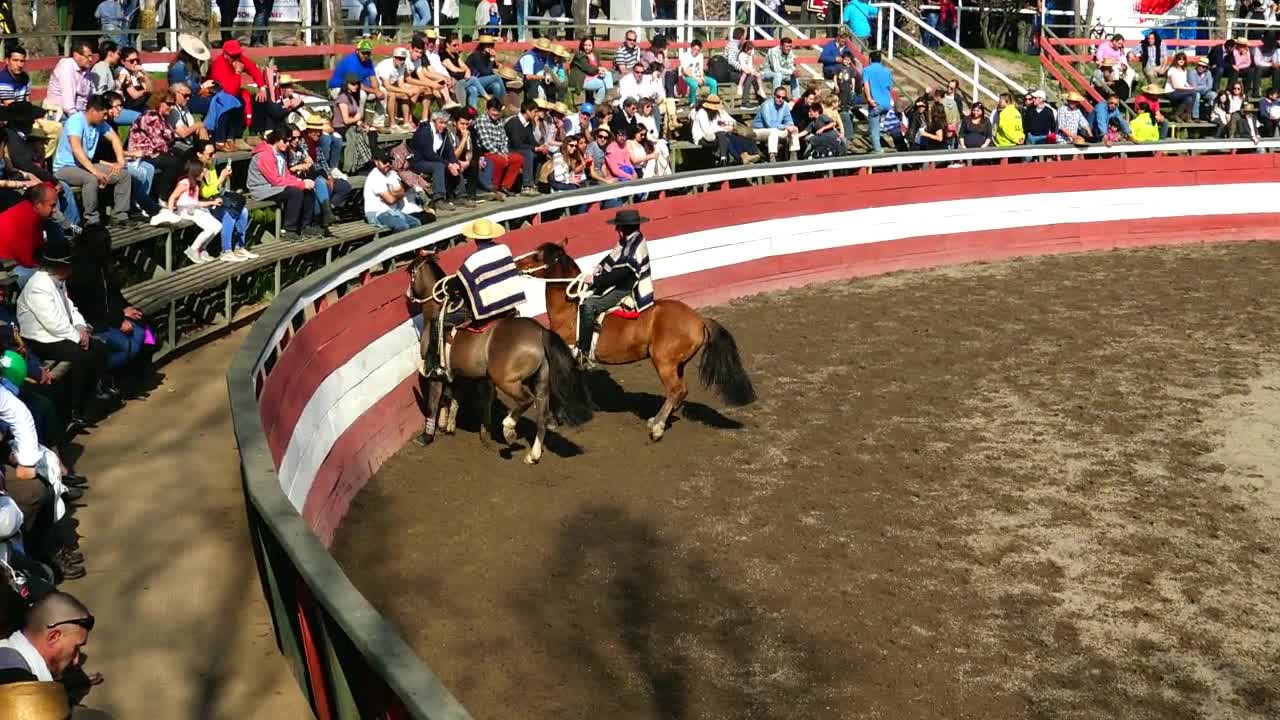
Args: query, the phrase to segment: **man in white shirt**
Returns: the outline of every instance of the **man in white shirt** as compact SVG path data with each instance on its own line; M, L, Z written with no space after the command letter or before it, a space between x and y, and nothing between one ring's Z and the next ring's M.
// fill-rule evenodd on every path
M664 127L663 102L666 98L665 88L661 79L661 72L656 75L648 70L642 62L637 62L621 79L618 85L620 95L619 103L631 98L635 99L638 103L647 98L653 98L657 124L660 129Z
M16 309L19 328L29 347L42 359L68 361L72 367L66 378L72 403L72 421L83 421L90 398L105 402L115 399L115 394L104 387L101 381L105 376L108 354L106 346L92 336L92 329L67 295L65 281L70 274L73 251L70 242L63 237L49 237L37 256L41 267L27 282L18 298Z
M429 68L427 56L429 47L433 47L424 36L416 36L412 39L409 51L409 57L405 65L406 74L405 81L410 85L424 91L424 95L439 99L442 104L447 101L448 79L447 73L443 76L437 74ZM429 35L435 36L435 30L428 30Z
M406 203L405 199L406 193L398 173L391 169L391 158L384 149L375 150L373 159L374 167L367 177L363 190L363 196L366 222L399 231L407 230L422 225L417 218L405 212Z
M387 96L387 122L389 131L412 132L416 125L413 115L413 106L425 93L425 89L407 84L407 63L410 54L407 48L396 48L391 57L380 61L375 68L375 74ZM403 123L398 127L392 126L398 109Z

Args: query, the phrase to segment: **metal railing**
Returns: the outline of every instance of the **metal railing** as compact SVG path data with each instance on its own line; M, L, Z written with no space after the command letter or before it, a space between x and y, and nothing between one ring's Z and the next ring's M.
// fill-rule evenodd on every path
M1225 152L1280 149L1280 140L1250 141L1221 140L1169 142L1108 147L1029 146L810 161L712 170L551 195L460 216L444 224L386 236L284 289L254 326L227 373L233 422L239 448L249 523L262 586L271 611L279 648L293 663L299 682L319 717L344 719L405 716L427 720L468 720L470 716L385 619L360 595L281 489L274 460L268 446L257 396L296 332L313 317L324 298L336 296L394 268L421 248L451 243L465 224L484 215L505 223L538 222L587 203L642 196L658 202L667 193L717 189L743 183L803 180L924 165L946 167L956 163L1087 157L1119 157L1171 152Z
M980 72L985 71L1022 95L1027 89L990 64L897 3L872 3L880 12L878 19L883 19L887 12L888 23L883 32L877 32L877 41L884 41L887 58L893 59L895 55L895 38L901 39L932 60L953 73L960 80L972 84L972 100L977 101L980 94L995 102L999 94L982 85ZM933 36L945 47L949 47L972 64L972 71L967 73L959 68L898 26L899 20L915 25L922 34L927 33Z

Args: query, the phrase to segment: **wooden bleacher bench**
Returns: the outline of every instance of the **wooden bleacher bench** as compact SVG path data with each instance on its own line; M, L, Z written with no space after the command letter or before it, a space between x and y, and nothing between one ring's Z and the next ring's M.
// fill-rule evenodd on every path
M316 237L297 242L273 240L251 247L259 258L239 263L218 261L183 267L171 273L136 284L124 290L126 299L147 314L157 314L167 306L184 297L223 285L238 276L253 272L293 257L307 254L350 242L373 238L385 230L360 220L332 226L332 236Z
M1211 133L1215 132L1217 127L1215 124L1203 121L1192 121L1188 122L1168 122L1170 139L1191 139L1192 132L1198 137L1204 137L1207 133ZM1179 136L1180 131L1183 134Z
M118 249L155 239L163 237L172 230L192 224L188 221L183 226L158 226L133 224L124 228L112 228L111 233L111 243L113 249Z

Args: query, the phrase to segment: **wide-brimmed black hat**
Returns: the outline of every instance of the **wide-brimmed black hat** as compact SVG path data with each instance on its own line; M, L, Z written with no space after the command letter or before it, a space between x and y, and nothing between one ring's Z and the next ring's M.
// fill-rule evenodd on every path
M3 118L9 122L19 122L23 121L30 122L44 117L46 113L43 109L27 101L15 102L3 107Z
M649 219L640 215L638 211L631 209L626 209L616 212L614 217L606 222L616 226L635 226L649 221Z
M42 266L52 265L57 266L69 266L73 263L74 247L70 241L62 237L50 237L36 253L37 262Z

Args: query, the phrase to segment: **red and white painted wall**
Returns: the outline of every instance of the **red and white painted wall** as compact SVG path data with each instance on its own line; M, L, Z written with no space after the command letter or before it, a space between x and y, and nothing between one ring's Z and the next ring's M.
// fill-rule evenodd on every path
M636 206L651 220L646 226L658 297L678 297L698 305L720 303L737 296L833 279L981 260L1135 246L1269 238L1280 232L1280 213L1267 212L1280 191L1280 154L1073 161L933 170L787 182L656 200ZM293 336L263 384L259 405L283 491L324 543L329 543L351 500L384 461L420 430L422 420L415 397L418 326L405 299L408 274L399 272L377 278L324 309ZM513 231L504 238L515 253L527 252L543 242L567 239L570 252L586 269L611 247L617 235L605 221L612 213L596 211ZM530 279L528 315L543 314L542 285ZM441 256L446 270L455 269L465 251L458 248ZM748 365L753 348L742 348Z

